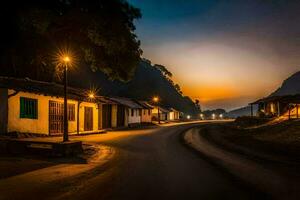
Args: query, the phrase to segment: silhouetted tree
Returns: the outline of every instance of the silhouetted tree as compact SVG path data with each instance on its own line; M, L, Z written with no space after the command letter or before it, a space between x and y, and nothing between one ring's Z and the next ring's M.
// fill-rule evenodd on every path
M164 76L168 77L169 78L170 78L174 75L164 66L159 64L155 64L154 67L160 70Z
M195 105L199 112L201 112L201 109L200 102L197 98L195 101Z
M7 11L1 17L6 16L7 26L6 34L10 36L1 49L1 73L5 75L21 76L22 77L26 76L39 79L51 79L55 71L55 67L53 63L53 58L58 49L67 48L71 49L77 57L77 65L81 67L86 66L90 67L94 71L100 70L113 79L127 81L132 77L139 62L142 52L140 48L140 42L134 33L135 27L132 21L141 17L140 10L132 6L124 0L70 0L66 1L58 0L49 0L39 1L30 0L22 2L20 1L15 2L10 6L6 7Z

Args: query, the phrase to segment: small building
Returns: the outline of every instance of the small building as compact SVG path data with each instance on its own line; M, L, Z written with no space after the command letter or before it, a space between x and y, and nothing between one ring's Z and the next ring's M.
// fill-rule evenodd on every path
M173 121L179 120L180 116L180 112L173 108L170 108L169 111L168 116L168 120Z
M137 101L138 104L142 106L141 117L141 123L151 123L152 121L152 112L153 106L151 106L148 102L144 101Z
M258 110L256 114L257 116L272 117L286 116L289 118L299 118L300 106L300 94L296 94L298 95L292 95L276 96L272 96L260 99L256 101L249 104L251 107L251 113L252 117L254 115L253 110L253 105L258 105Z
M63 133L64 103L63 95L64 95L63 85L27 79L21 79L5 77L0 77L0 133L6 133L15 132L39 134L50 135L57 135ZM89 98L88 91L86 90L76 88L68 87L68 129L69 133L73 133L98 132L103 129L116 126L117 118L116 112L117 104L104 97L96 96L93 98Z
M169 115L170 110L169 112L169 110L160 106L153 106L152 113L152 120L154 121L158 121L158 115L160 119L160 121L168 121ZM159 114L158 112L159 110Z
M124 113L126 117L125 122L128 126L133 126L140 125L141 123L141 115L143 107L133 100L128 98L120 97L111 97L110 99L115 102L123 106L122 108Z

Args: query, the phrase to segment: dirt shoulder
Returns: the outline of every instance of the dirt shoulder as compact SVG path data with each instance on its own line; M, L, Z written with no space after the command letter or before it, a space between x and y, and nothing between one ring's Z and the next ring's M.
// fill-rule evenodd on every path
M211 141L228 150L235 151L238 153L250 155L254 158L258 159L261 158L264 160L288 164L300 164L300 121L286 121L281 123L255 127L249 127L243 128L239 126L235 122L231 123L224 124L220 124L209 126L205 126L202 131L202 136Z
M0 154L0 161L1 162L0 169L0 180L3 179L27 173L34 171L57 166L64 164L64 165L87 164L93 162L98 159L99 156L103 154L104 148L98 145L85 143L83 146L83 153L76 156L70 157L50 157L34 155L22 155Z
M293 140L292 138L297 138L299 122L286 122L274 125L272 127L264 126L260 126L260 128L244 128L238 127L235 123L217 124L210 124L189 130L184 135L185 142L194 149L200 153L200 155L208 159L213 163L230 173L234 177L252 187L271 196L272 199L299 199L300 193L298 189L300 184L300 179L299 144L297 139ZM288 134L286 136L280 131L287 130Z

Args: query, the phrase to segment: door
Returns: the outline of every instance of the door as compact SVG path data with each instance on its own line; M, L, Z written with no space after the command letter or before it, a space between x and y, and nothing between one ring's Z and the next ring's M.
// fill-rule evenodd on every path
M104 106L103 104L102 111L102 127L103 129L110 128L111 128L111 117L112 109L112 105L106 104Z
M62 134L63 132L63 121L64 111L63 107L64 107L63 103L58 102L54 101L49 101L49 134L51 135Z
M121 105L118 105L117 108L117 127L120 127L125 126L125 107Z
M92 131L93 129L93 107L84 107L84 131Z

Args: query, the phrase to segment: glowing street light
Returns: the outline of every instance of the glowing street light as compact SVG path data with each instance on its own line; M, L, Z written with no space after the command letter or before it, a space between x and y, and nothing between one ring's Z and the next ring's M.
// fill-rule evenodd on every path
M188 121L191 117L190 115L187 115L187 116Z
M157 104L158 116L158 122L160 125L160 112L158 104L159 100L159 98L160 97L156 96L154 98L153 96L153 100L152 98L153 102L155 102Z
M201 120L202 119L203 119L204 116L202 112L200 115Z
M88 95L88 96L90 99L94 99L95 98L95 94L92 92L91 91Z
M73 66L71 65L75 62L74 61L71 56L71 55L68 50L59 50L56 56L56 63L57 67L61 67L63 68L63 72L64 92L64 116L63 120L64 124L63 135L63 142L69 141L68 140L68 120L67 101L67 84L68 82L67 77L67 73L68 67Z
M70 57L69 56L65 56L64 58L63 56L63 60L65 63L69 63L70 61Z
M223 118L223 114L220 114L219 117L222 118Z
M71 60L70 61L70 57L67 55L66 54L63 58L64 64L64 129L63 142L69 141L68 140L68 125L67 108L67 69Z
M212 119L215 119L216 116L213 112L212 117Z

